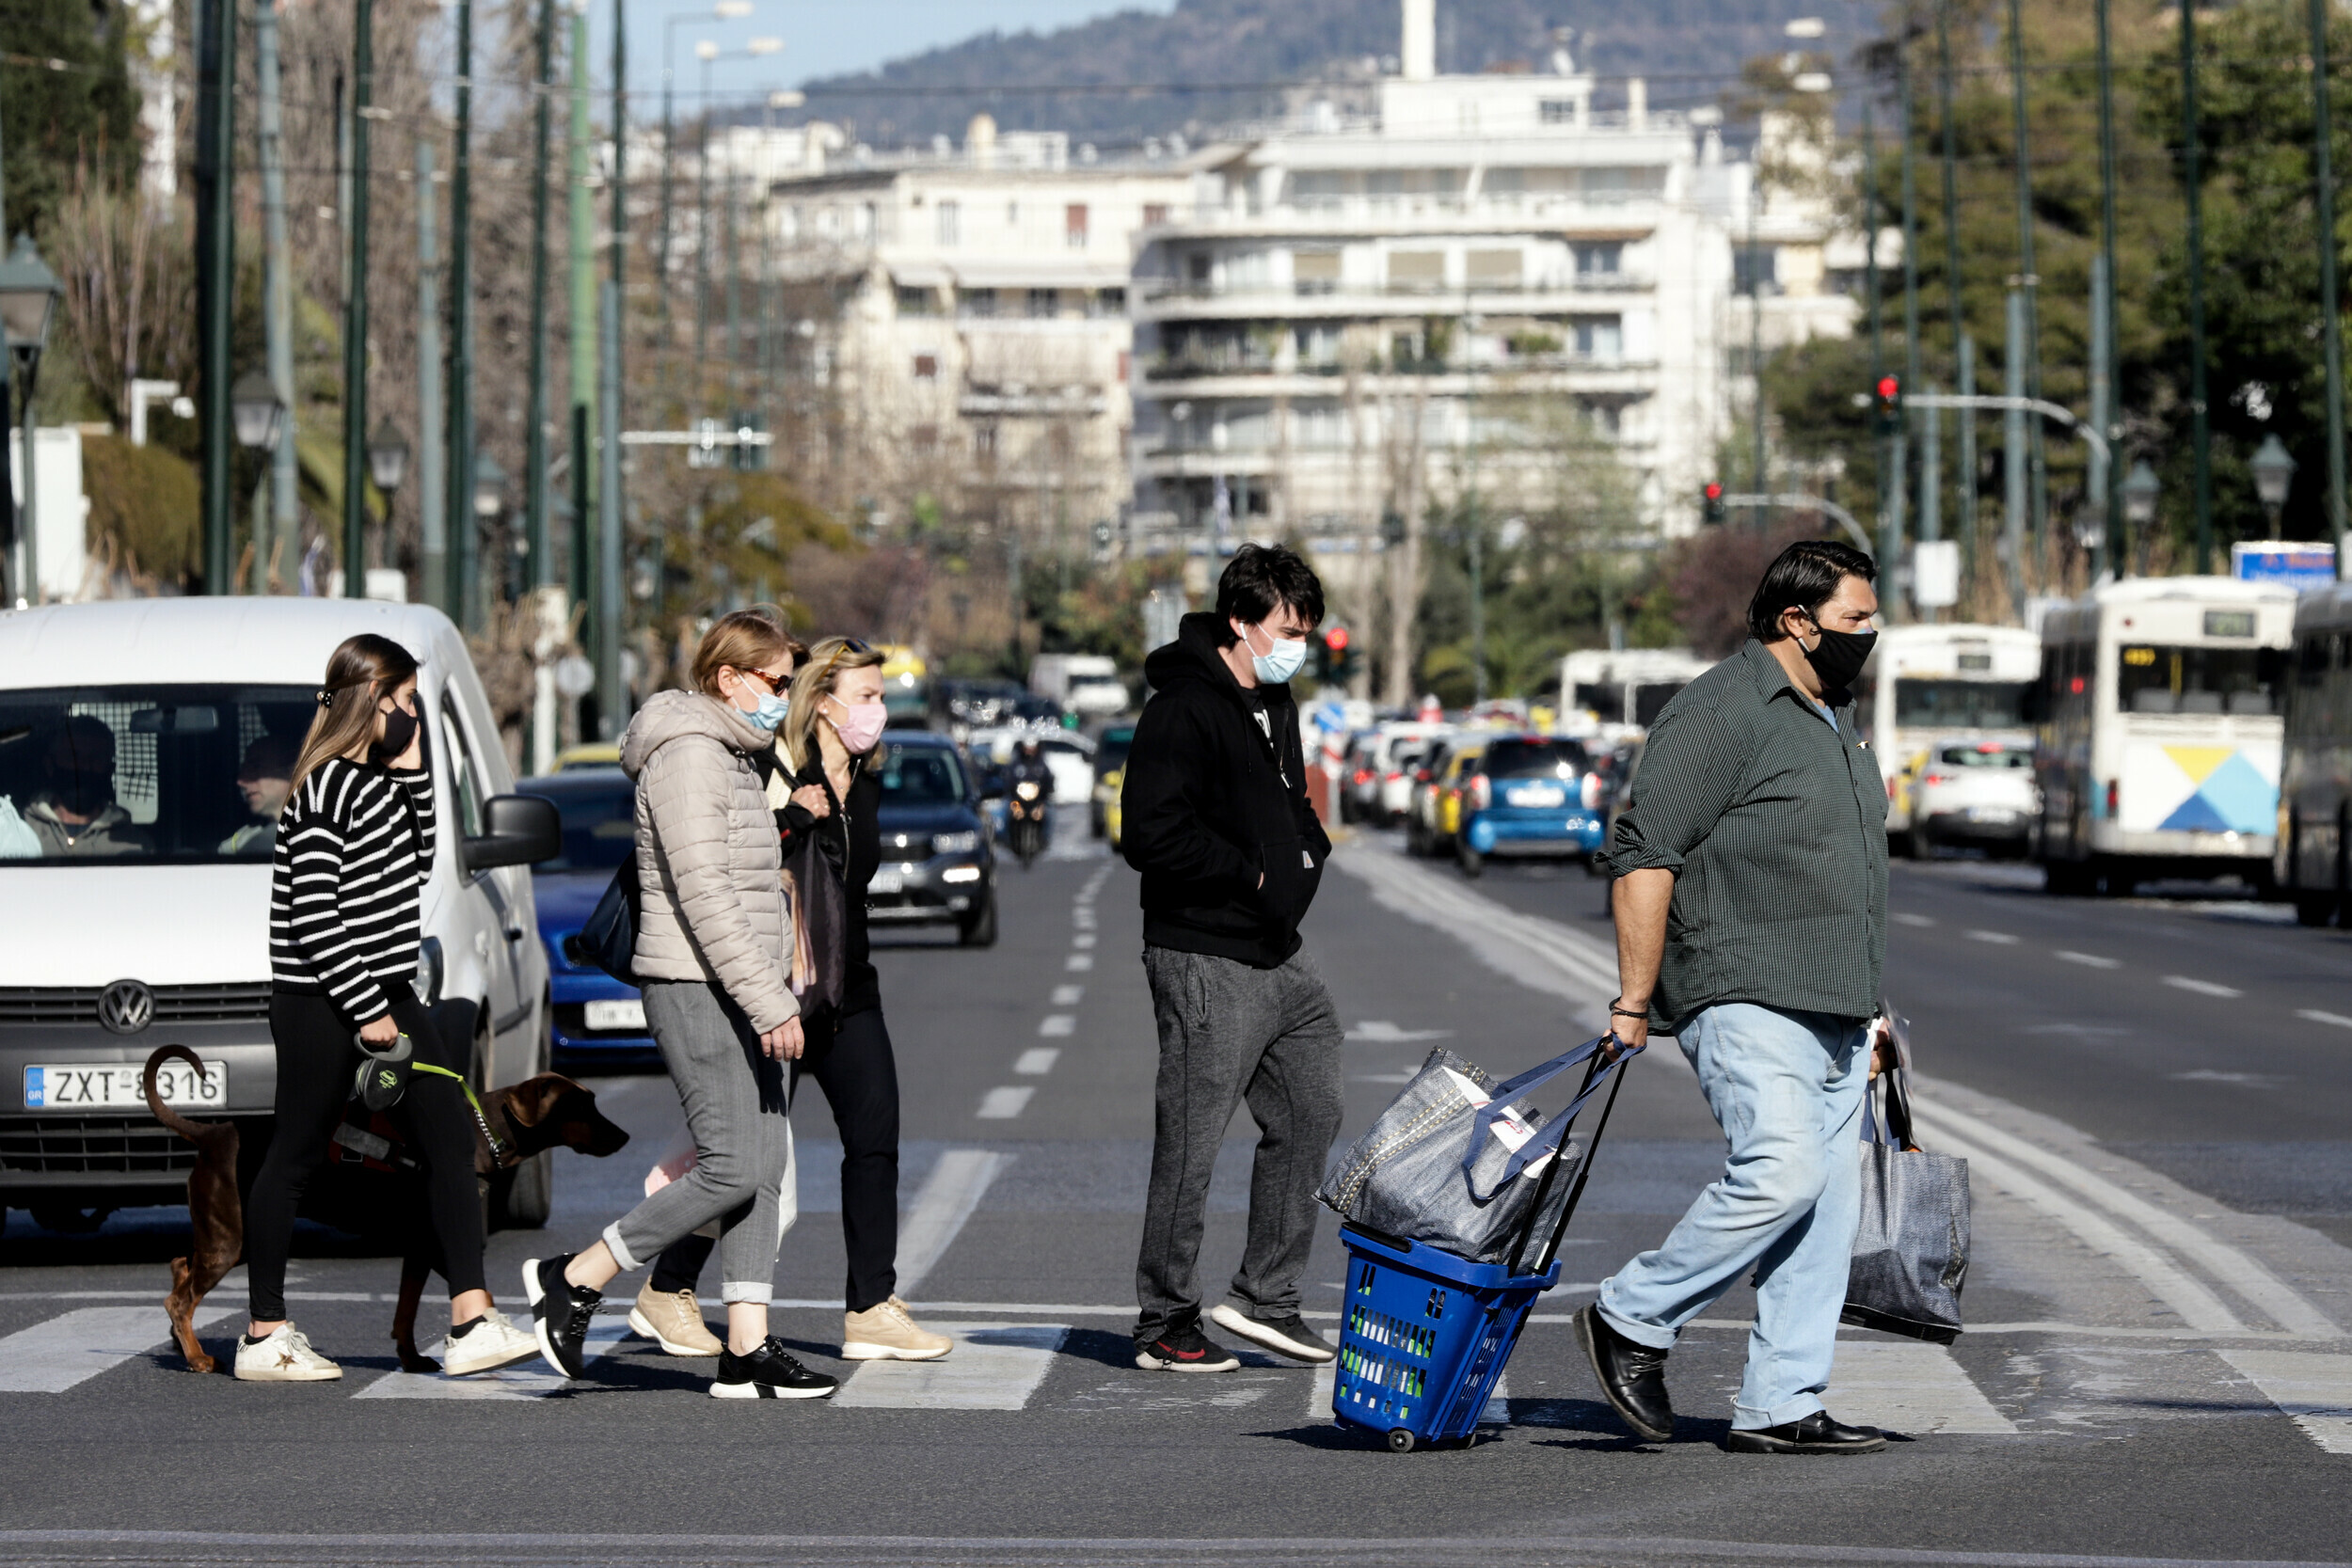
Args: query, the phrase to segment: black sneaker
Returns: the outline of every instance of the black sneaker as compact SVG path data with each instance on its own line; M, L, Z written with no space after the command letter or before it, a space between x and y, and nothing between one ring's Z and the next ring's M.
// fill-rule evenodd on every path
M1219 1326L1263 1348L1289 1358L1312 1364L1333 1362L1337 1352L1295 1312L1280 1316L1249 1317L1232 1305L1218 1305L1210 1315Z
M584 1347L589 1329L603 1299L599 1291L567 1283L563 1275L573 1255L561 1255L545 1259L527 1259L522 1268L524 1287L532 1307L536 1338L545 1361L566 1378L577 1379L584 1377Z
M717 1375L708 1391L715 1399L819 1399L832 1395L838 1386L838 1379L810 1370L787 1351L779 1339L771 1336L751 1353L739 1355L727 1348L720 1357Z
M1136 1342L1136 1365L1142 1370L1190 1372L1225 1372L1239 1369L1239 1359L1202 1334L1197 1322L1167 1330L1153 1339Z

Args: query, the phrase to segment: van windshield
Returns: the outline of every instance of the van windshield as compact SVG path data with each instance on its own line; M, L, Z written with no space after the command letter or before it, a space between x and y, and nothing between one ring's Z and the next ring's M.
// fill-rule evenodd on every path
M277 816L290 792L293 768L316 705L312 689L303 687L174 685L0 690L0 860L53 863L133 858L168 863L268 860L274 850Z

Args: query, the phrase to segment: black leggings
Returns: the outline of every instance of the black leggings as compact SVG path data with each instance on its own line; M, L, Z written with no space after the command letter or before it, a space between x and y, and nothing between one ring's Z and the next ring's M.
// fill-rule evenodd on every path
M270 1018L278 1068L273 1139L244 1209L251 1318L260 1323L287 1318L282 1290L296 1212L308 1184L329 1152L331 1135L343 1114L361 1055L351 1028L326 996L279 990L272 996ZM421 1166L433 1235L452 1297L486 1287L484 1271L485 1226L475 1170L475 1135L471 1113L456 1080L413 1071L398 1112ZM413 1042L416 1060L465 1074L469 1063L453 1057L411 990L405 983L386 982L393 1018Z
M792 1071L795 1092L803 1077L813 1077L831 1107L844 1146L841 1172L842 1215L849 1267L845 1296L849 1311L865 1311L895 1293L898 1208L899 1097L894 1053L882 1011L869 1007L844 1017L804 1022L806 1049ZM709 1238L691 1234L662 1251L652 1275L652 1289L664 1293L692 1288L714 1244Z

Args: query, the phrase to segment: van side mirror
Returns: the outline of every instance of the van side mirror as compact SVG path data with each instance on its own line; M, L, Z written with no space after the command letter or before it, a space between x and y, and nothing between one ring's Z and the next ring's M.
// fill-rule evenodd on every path
M486 832L483 836L464 838L461 847L462 862L469 872L518 864L532 864L554 858L562 852L561 821L556 806L545 798L522 795L494 796L485 802L484 814Z

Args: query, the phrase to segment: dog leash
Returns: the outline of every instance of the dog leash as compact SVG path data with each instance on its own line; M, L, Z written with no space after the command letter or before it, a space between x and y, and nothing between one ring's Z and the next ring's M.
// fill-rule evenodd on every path
M501 1140L492 1132L471 1085L460 1074L446 1069L421 1062L412 1062L411 1070L448 1078L457 1083L474 1117L496 1164L502 1168L512 1163Z

